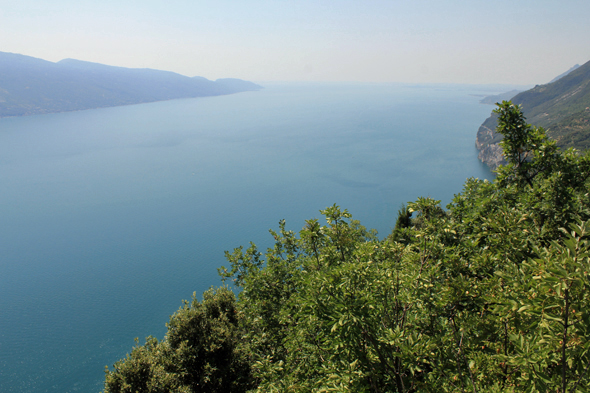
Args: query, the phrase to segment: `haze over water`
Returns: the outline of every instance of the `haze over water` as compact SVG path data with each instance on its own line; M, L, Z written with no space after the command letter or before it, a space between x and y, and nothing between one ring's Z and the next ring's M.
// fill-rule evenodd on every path
M258 92L29 117L0 119L0 392L98 392L102 387L104 365L111 365L130 351L137 336L141 344L147 335L163 338L168 317L195 291L199 294L212 285L220 285L216 270L224 262L223 252L253 240L263 249L270 245L269 228L277 229L279 219L286 219L288 229L299 230L308 218L320 218L319 210L335 203L348 210L367 227L377 229L382 238L392 229L400 204L428 195L447 204L469 176L492 179L493 175L478 161L474 143L476 131L493 107L479 104L475 94L497 94L493 87L456 85L273 83Z

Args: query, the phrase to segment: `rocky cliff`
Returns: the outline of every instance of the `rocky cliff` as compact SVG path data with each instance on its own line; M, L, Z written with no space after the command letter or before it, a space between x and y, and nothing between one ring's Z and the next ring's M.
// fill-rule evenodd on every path
M499 144L502 136L495 131L496 118L494 114L483 123L478 130L476 140L476 147L479 151L478 156L479 159L486 164L493 170L497 168L498 166L506 163L503 154L502 149Z

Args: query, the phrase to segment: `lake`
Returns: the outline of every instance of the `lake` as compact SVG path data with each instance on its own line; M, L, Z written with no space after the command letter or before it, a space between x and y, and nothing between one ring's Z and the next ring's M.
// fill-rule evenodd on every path
M163 339L168 318L195 290L199 294L213 285L221 285L216 269L224 263L224 251L252 241L263 247L271 245L268 229L277 229L279 220L286 219L288 229L301 230L306 218L320 218L319 210L336 203L383 237L392 230L400 204L428 195L447 205L468 177L490 178L494 176L478 160L474 143L477 129L494 108L480 104L478 95L502 92L492 86L327 83L264 83L264 90L225 96L188 99L48 115L0 119L0 392L100 392L105 368L129 352L138 336L141 344L149 334Z

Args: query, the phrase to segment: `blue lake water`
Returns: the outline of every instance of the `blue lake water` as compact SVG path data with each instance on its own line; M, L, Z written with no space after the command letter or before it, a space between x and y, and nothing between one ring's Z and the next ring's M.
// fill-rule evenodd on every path
M100 392L106 366L125 356L134 344L134 337L164 336L167 319L192 294L220 284L216 269L224 263L224 251L252 241L263 246L270 245L269 228L277 229L279 220L285 218L289 229L299 230L307 218L320 217L319 210L336 203L348 210L367 227L377 229L382 237L391 232L400 204L427 195L448 203L469 176L492 179L493 175L478 161L474 143L476 131L493 107L479 104L477 94L495 94L498 88L482 86L444 85L271 83L263 91L49 115L0 119L0 392Z

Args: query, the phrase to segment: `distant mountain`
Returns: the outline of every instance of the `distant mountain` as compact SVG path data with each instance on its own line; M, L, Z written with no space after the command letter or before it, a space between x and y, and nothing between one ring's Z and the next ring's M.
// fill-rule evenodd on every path
M575 67L563 76L559 77L556 81L545 85L538 85L528 91L522 92L512 98L513 103L521 105L529 123L538 126L544 127L551 138L555 139L561 148L573 147L580 150L590 149L590 61L581 66ZM497 118L493 113L480 127L477 133L476 146L479 151L479 158L493 169L505 162L499 144L502 136L495 131L497 124Z
M173 72L148 69L137 69L117 67L71 59L66 59L56 63L18 54L0 52L0 117L15 116L69 111L143 103L174 99L221 95L262 89L262 87L253 83L236 79L222 79L212 81L202 77L187 77Z
M493 95L487 96L480 100L480 103L485 104L495 105L496 103L501 102L505 100L509 100L516 95L522 91L519 90L511 90L511 91L503 93L497 95Z

